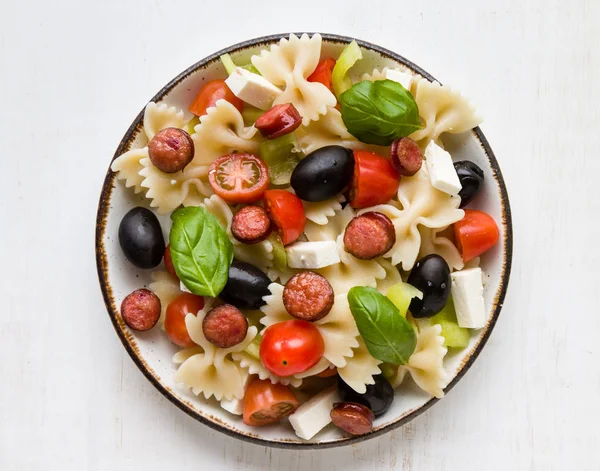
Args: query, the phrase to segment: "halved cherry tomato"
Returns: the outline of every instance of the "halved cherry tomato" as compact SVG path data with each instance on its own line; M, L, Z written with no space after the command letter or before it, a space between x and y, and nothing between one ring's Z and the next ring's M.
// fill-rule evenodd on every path
M277 323L270 326L264 331L259 354L263 365L275 375L284 377L306 371L318 363L324 352L324 341L317 327L308 321L294 319Z
M261 199L269 184L269 176L268 169L264 161L255 155L249 154L229 154L221 157L214 161L209 168L208 176L210 185L215 193L227 202L232 204L249 203L255 202Z
M456 243L464 262L467 262L482 254L496 244L499 238L499 230L497 225L493 218L486 213L480 211L464 209L465 213L464 218L454 224L454 228Z
M278 232L283 244L287 245L297 240L304 231L306 223L306 219L302 202L296 195L285 190L267 190L264 194L265 208L269 214L270 218L277 228Z
M392 166L388 159L375 153L366 151L356 150L354 152L355 165L353 177L350 188L350 205L354 208L359 209L385 203L394 197L398 189L400 179L400 175Z
M235 106L242 113L244 106L244 102L235 96L225 83L224 79L218 79L207 82L200 90L189 107L189 111L198 116L202 116L206 114L207 109L215 105L218 100L223 99Z
M170 250L170 244L168 244L165 249L163 260L166 269L168 273L177 278L178 278L172 262L172 258Z
M169 303L166 310L164 325L165 331L172 342L181 347L187 348L197 345L190 337L185 322L186 315L190 313L196 315L204 306L204 298L188 293L182 293Z
M256 378L248 386L243 401L243 421L246 425L253 426L258 426L267 425L277 421L291 414L300 404L289 387L281 384L272 384L270 380L263 380Z
M336 60L332 58L328 58L321 61L317 66L314 71L307 79L307 81L312 82L317 82L321 83L327 87L333 94L332 73L333 69L336 63Z

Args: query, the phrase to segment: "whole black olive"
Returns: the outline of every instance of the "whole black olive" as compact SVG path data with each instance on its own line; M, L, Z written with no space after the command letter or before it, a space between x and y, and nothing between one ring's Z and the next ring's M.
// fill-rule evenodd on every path
M231 264L228 274L228 280L223 290L219 296L226 303L231 304L240 309L257 309L266 304L262 298L270 294L268 287L271 281L266 274L256 267L248 263L236 261Z
M291 176L290 184L299 198L306 201L316 202L328 199L341 192L349 183L352 178L354 169L354 159L352 150L333 145L321 148L306 156L295 168Z
M123 218L120 224L118 234L120 246L127 259L138 268L147 269L153 268L161 263L165 249L165 242L160 224L154 213L147 209L142 207L136 207L129 211Z
M463 161L454 162L454 166L459 178L462 188L459 193L461 199L460 208L466 207L475 197L483 185L484 181L484 174L481 168L471 161L467 160Z
M353 402L365 405L372 410L376 417L380 416L388 410L394 399L394 392L393 388L387 379L381 374L374 376L375 382L374 384L366 386L366 392L363 394L358 393L348 385L340 378L338 378L338 391L343 402Z
M444 259L440 256L436 254L432 254L420 259L415 265L408 278L408 283L418 289L423 293L423 299L413 298L409 306L409 310L415 318L431 317L439 312L443 309L447 302L451 287L450 268Z

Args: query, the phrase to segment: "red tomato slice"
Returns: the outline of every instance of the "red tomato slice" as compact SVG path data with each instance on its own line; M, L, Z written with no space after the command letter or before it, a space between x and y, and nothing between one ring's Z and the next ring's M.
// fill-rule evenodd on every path
M252 203L261 199L269 184L269 176L268 169L264 161L255 155L249 154L229 154L221 157L214 161L209 168L208 177L214 192L219 196L229 203L233 204L246 203Z
M260 346L260 359L264 366L275 375L284 377L306 371L318 363L324 352L324 341L317 327L308 321L294 319L270 325L265 331Z
M295 194L284 190L267 190L264 194L265 207L271 219L277 228L283 244L287 245L297 240L304 231L306 223L306 219L302 202Z
M244 102L235 96L225 83L224 79L217 79L206 83L201 89L190 106L189 111L198 116L202 116L206 114L206 110L211 107L216 105L216 103L219 99L223 99L233 104L242 113L244 106Z
M252 381L248 386L243 401L243 421L246 425L253 426L258 426L267 425L291 414L300 405L290 388L281 384L273 384L268 380L261 380L257 378Z
M465 213L464 218L454 224L455 240L464 262L468 262L485 252L496 244L499 238L499 230L497 225L493 218L486 213L480 211L464 209Z
M307 81L312 82L318 82L324 84L333 94L332 73L336 63L336 60L332 58L321 60L314 71L307 79Z
M355 163L353 179L351 183L350 192L350 205L354 208L359 209L385 203L394 197L398 189L400 179L400 175L392 166L388 159L375 153L366 151L355 150L354 155Z
M185 322L186 315L190 313L196 315L204 306L204 301L203 297L194 295L189 293L182 293L169 303L166 310L164 325L165 331L172 342L181 347L186 348L196 346L196 344L190 337Z

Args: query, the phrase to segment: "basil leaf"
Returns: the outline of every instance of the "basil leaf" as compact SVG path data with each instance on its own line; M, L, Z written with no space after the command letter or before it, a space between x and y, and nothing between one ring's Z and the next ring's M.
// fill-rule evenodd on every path
M202 207L187 207L176 210L172 215L173 224L170 234L170 247L173 265L178 276L185 286L193 293L197 295L215 297L223 290L228 278L228 270L233 258L233 247L225 230L220 224L216 217Z
M365 143L386 146L391 144L395 139L409 135L421 128L418 107L412 95L399 83L387 79L376 81L364 81L357 84L339 96L342 118L349 132L358 139Z
M348 293L349 306L354 317L359 331L371 355L380 361L401 365L406 363L416 347L416 335L413 328L391 301L375 289L368 287L353 287Z

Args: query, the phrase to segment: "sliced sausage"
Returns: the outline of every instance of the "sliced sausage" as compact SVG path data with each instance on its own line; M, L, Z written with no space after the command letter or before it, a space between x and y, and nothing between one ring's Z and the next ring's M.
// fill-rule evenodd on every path
M202 325L203 332L206 339L214 345L220 348L230 348L240 343L245 339L248 328L248 322L246 318L240 310L234 306L229 304L224 304L210 310L204 318Z
M126 324L132 329L138 331L145 331L149 330L156 325L161 313L161 303L159 298L153 293L146 289L138 289L127 296L123 301L121 305L121 315Z
M318 320L326 316L332 308L334 301L334 292L332 287L325 277L317 273L309 271L305 271L294 275L286 284L283 293L283 302L286 309L292 317L310 322Z
M254 205L250 205L242 208L233 216L231 229L233 236L239 241L246 244L252 244L260 242L267 238L271 229L271 221L267 212L264 208Z
M413 176L420 170L423 160L423 154L421 149L415 141L407 137L394 140L390 149L390 162L395 169L403 176Z
M148 145L149 157L154 166L164 173L174 173L181 170L190 163L194 155L194 143L189 134L184 130L177 128L165 128L157 133L151 140Z
M331 411L330 416L334 425L352 435L362 435L372 431L373 422L375 415L369 408L361 404L348 402L336 403Z
M349 221L344 234L344 243L347 251L351 254L360 259L368 260L375 258L384 254L392 248L396 241L396 236L395 229L391 220L384 214L377 212L367 212Z
M302 118L300 114L293 104L288 103L274 106L268 111L259 117L254 126L260 131L262 135L268 139L273 139L290 133L297 129L301 124Z

